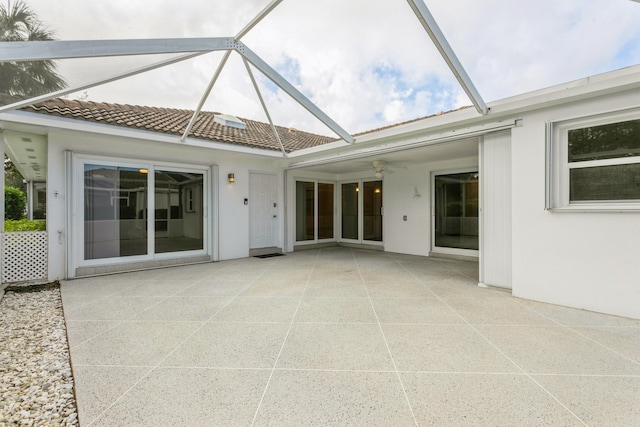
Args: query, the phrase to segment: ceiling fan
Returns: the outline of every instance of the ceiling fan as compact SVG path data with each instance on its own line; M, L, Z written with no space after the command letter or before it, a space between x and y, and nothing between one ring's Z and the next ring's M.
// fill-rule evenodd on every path
M377 178L382 178L384 174L384 172L386 168L386 162L383 160L376 160L372 162L372 164L374 171L374 176Z

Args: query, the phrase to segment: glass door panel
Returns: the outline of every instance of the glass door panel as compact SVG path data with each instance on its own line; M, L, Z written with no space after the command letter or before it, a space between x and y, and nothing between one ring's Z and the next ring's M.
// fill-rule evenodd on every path
M315 239L314 232L314 213L315 209L314 182L296 181L296 241L306 241Z
M147 255L147 235L146 212L148 184L148 175L145 169L130 168L90 164L84 164L84 260L141 255Z
M359 237L359 229L358 212L359 208L358 199L359 187L358 183L346 183L342 185L342 239L350 239L357 240Z
M154 241L155 253L177 252L203 249L204 208L203 199L203 174L188 172L180 172L164 170L155 170L155 208Z
M318 183L318 239L332 239L334 236L334 184L328 183Z
M363 183L363 240L374 241L382 241L382 181L368 181Z
M435 247L478 250L479 246L478 197L478 173L474 172L462 173L435 176L434 180L435 192Z

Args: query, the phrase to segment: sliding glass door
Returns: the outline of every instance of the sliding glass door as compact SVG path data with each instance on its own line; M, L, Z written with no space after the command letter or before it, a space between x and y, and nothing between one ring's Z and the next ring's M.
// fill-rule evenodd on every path
M82 174L81 193L77 195L82 217L82 225L77 232L82 251L78 255L78 266L135 261L143 261L174 253L201 254L205 252L206 228L204 212L208 205L205 188L207 170L182 168L140 163L136 164L111 160L89 159L80 158L77 162L77 171Z
M374 242L382 242L383 238L383 205L382 180L376 181L361 181L341 184L341 209L342 239L347 240Z
M363 183L363 240L381 242L383 238L382 233L382 181L368 181Z
M342 239L357 240L359 239L359 192L360 188L359 183L343 183L341 186L341 206Z
M334 239L334 224L335 220L334 209L334 184L321 182L309 181L296 181L296 242L314 242L320 240Z
M154 192L155 196L154 240L155 253L177 252L203 249L203 228L204 220L203 213L204 209L203 202L203 181L204 177L202 173L182 172L167 170L155 170L155 179Z
M434 251L440 251L454 253L458 250L477 251L479 247L479 216L478 171L436 175L434 177L435 210L434 227Z

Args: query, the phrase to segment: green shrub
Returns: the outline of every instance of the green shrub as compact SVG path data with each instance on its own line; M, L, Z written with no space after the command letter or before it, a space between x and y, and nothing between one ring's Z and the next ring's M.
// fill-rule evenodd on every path
M22 219L25 213L26 201L26 197L25 193L18 189L13 187L5 187L5 218L12 220L18 220Z
M21 220L5 220L4 226L5 232L33 231L46 231L46 221L36 221L23 219Z

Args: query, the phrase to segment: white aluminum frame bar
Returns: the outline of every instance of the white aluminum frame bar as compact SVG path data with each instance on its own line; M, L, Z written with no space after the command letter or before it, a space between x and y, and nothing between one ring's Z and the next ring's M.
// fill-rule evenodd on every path
M269 4L251 21L235 36L235 41L239 40L243 37L253 28L282 2L282 0L274 0Z
M110 77L90 82L82 85L64 89L10 104L2 106L0 106L0 113L7 111L24 107L36 103L59 97L75 92L115 81L155 69L193 58L205 54L202 52L183 55L166 60L161 61L151 64L123 73L114 75Z
M485 116L488 112L488 107L475 87L472 81L461 64L435 20L423 0L407 0L413 11L447 64L479 113Z
M304 108L327 126L334 132L344 140L350 144L355 142L354 138L307 98L298 90L257 55L241 42L238 41L236 49L241 55L268 78L295 100Z
M73 41L22 42L6 42L0 43L0 62L50 60L74 58L84 58L151 54L166 54L186 52L194 53L199 52L203 53L224 50L235 50L245 58L275 84L279 87L344 140L349 143L353 143L354 139L348 132L341 127L257 55L242 43L231 38L211 38L197 39L190 38L182 39L117 40ZM35 101L25 100L30 104Z
M196 108L193 113L189 122L180 140L182 142L184 142L196 121L199 114L202 108L221 73L227 61L230 56L232 51L228 50L224 55L202 96Z
M253 73L247 60L243 58L244 63L255 90L262 106L266 116L270 124L275 137L279 145L281 150L284 157L289 157L284 147L280 137L270 115L267 107L262 96L262 94L258 86Z
M199 102L181 138L181 142L184 142L196 121L198 116L201 111L224 67L230 56L231 52L229 49L225 54L218 66ZM268 5L233 38L237 41L245 35L273 10L282 0L274 0Z
M15 62L102 57L140 55L155 54L209 52L229 49L234 39L229 37L220 37L216 38L151 39L95 40L12 42L0 42L0 62Z

